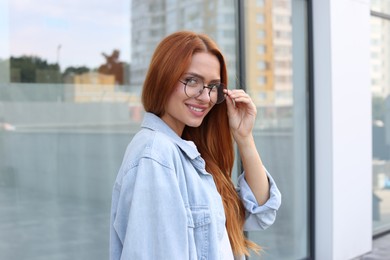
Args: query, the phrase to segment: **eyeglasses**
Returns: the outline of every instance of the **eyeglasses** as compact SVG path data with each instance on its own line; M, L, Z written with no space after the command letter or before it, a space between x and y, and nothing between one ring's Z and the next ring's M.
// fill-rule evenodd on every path
M225 99L225 94L223 91L225 87L226 86L222 83L212 83L208 85L205 85L203 80L198 77L192 76L187 78L183 81L184 80L179 80L180 82L184 84L184 90L186 95L191 98L195 97L199 97L203 92L203 91L206 87L208 90L208 94L210 98L210 101L215 104L219 104L223 102Z

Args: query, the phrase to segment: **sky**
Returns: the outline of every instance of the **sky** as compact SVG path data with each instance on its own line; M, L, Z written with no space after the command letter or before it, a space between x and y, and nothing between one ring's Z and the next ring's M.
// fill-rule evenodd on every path
M54 63L58 61L62 70L70 66L86 66L90 68L95 68L104 63L105 59L101 53L111 54L114 49L120 49L120 61L130 62L130 37L131 33L130 14L130 0L27 0L0 0L0 58L7 58L11 56L18 57L22 55L32 55L41 57L50 63Z

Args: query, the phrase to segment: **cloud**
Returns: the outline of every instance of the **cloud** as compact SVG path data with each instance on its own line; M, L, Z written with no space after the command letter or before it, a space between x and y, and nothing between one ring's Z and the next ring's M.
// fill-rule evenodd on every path
M11 55L17 56L24 55L36 55L53 62L59 60L62 68L70 66L83 66L96 67L104 62L101 52L111 53L112 49L121 49L121 60L130 61L130 20L130 0L102 0L98 1L92 0L77 1L73 0L59 0L55 1L41 0L12 0L9 4L9 19ZM63 47L58 48L59 44Z
M8 16L9 18L8 11L8 5L7 1L0 1L0 33L1 37L0 44L0 59L3 59L9 56L9 39L8 37L9 33L9 29Z

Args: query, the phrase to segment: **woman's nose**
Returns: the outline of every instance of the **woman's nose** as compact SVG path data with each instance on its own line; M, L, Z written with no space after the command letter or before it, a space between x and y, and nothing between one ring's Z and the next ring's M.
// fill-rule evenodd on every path
M210 102L210 100L209 89L206 87L204 87L202 91L198 97L195 98L201 100L205 102Z

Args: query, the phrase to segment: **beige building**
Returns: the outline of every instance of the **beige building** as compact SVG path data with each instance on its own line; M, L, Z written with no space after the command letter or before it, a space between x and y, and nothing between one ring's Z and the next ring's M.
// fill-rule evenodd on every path
M74 75L72 80L73 84L74 92L74 102L78 103L93 102L129 102L131 99L131 94L128 92L120 91L117 84L115 82L115 75L107 75L95 72L88 72L80 75Z
M291 34L292 30L291 19L291 5L290 1L281 0L277 1L261 0L257 1L245 1L246 7L246 52L252 54L247 56L246 67L247 65L247 77L246 82L248 91L251 92L253 98L258 106L266 107L291 106L292 102L292 41Z

